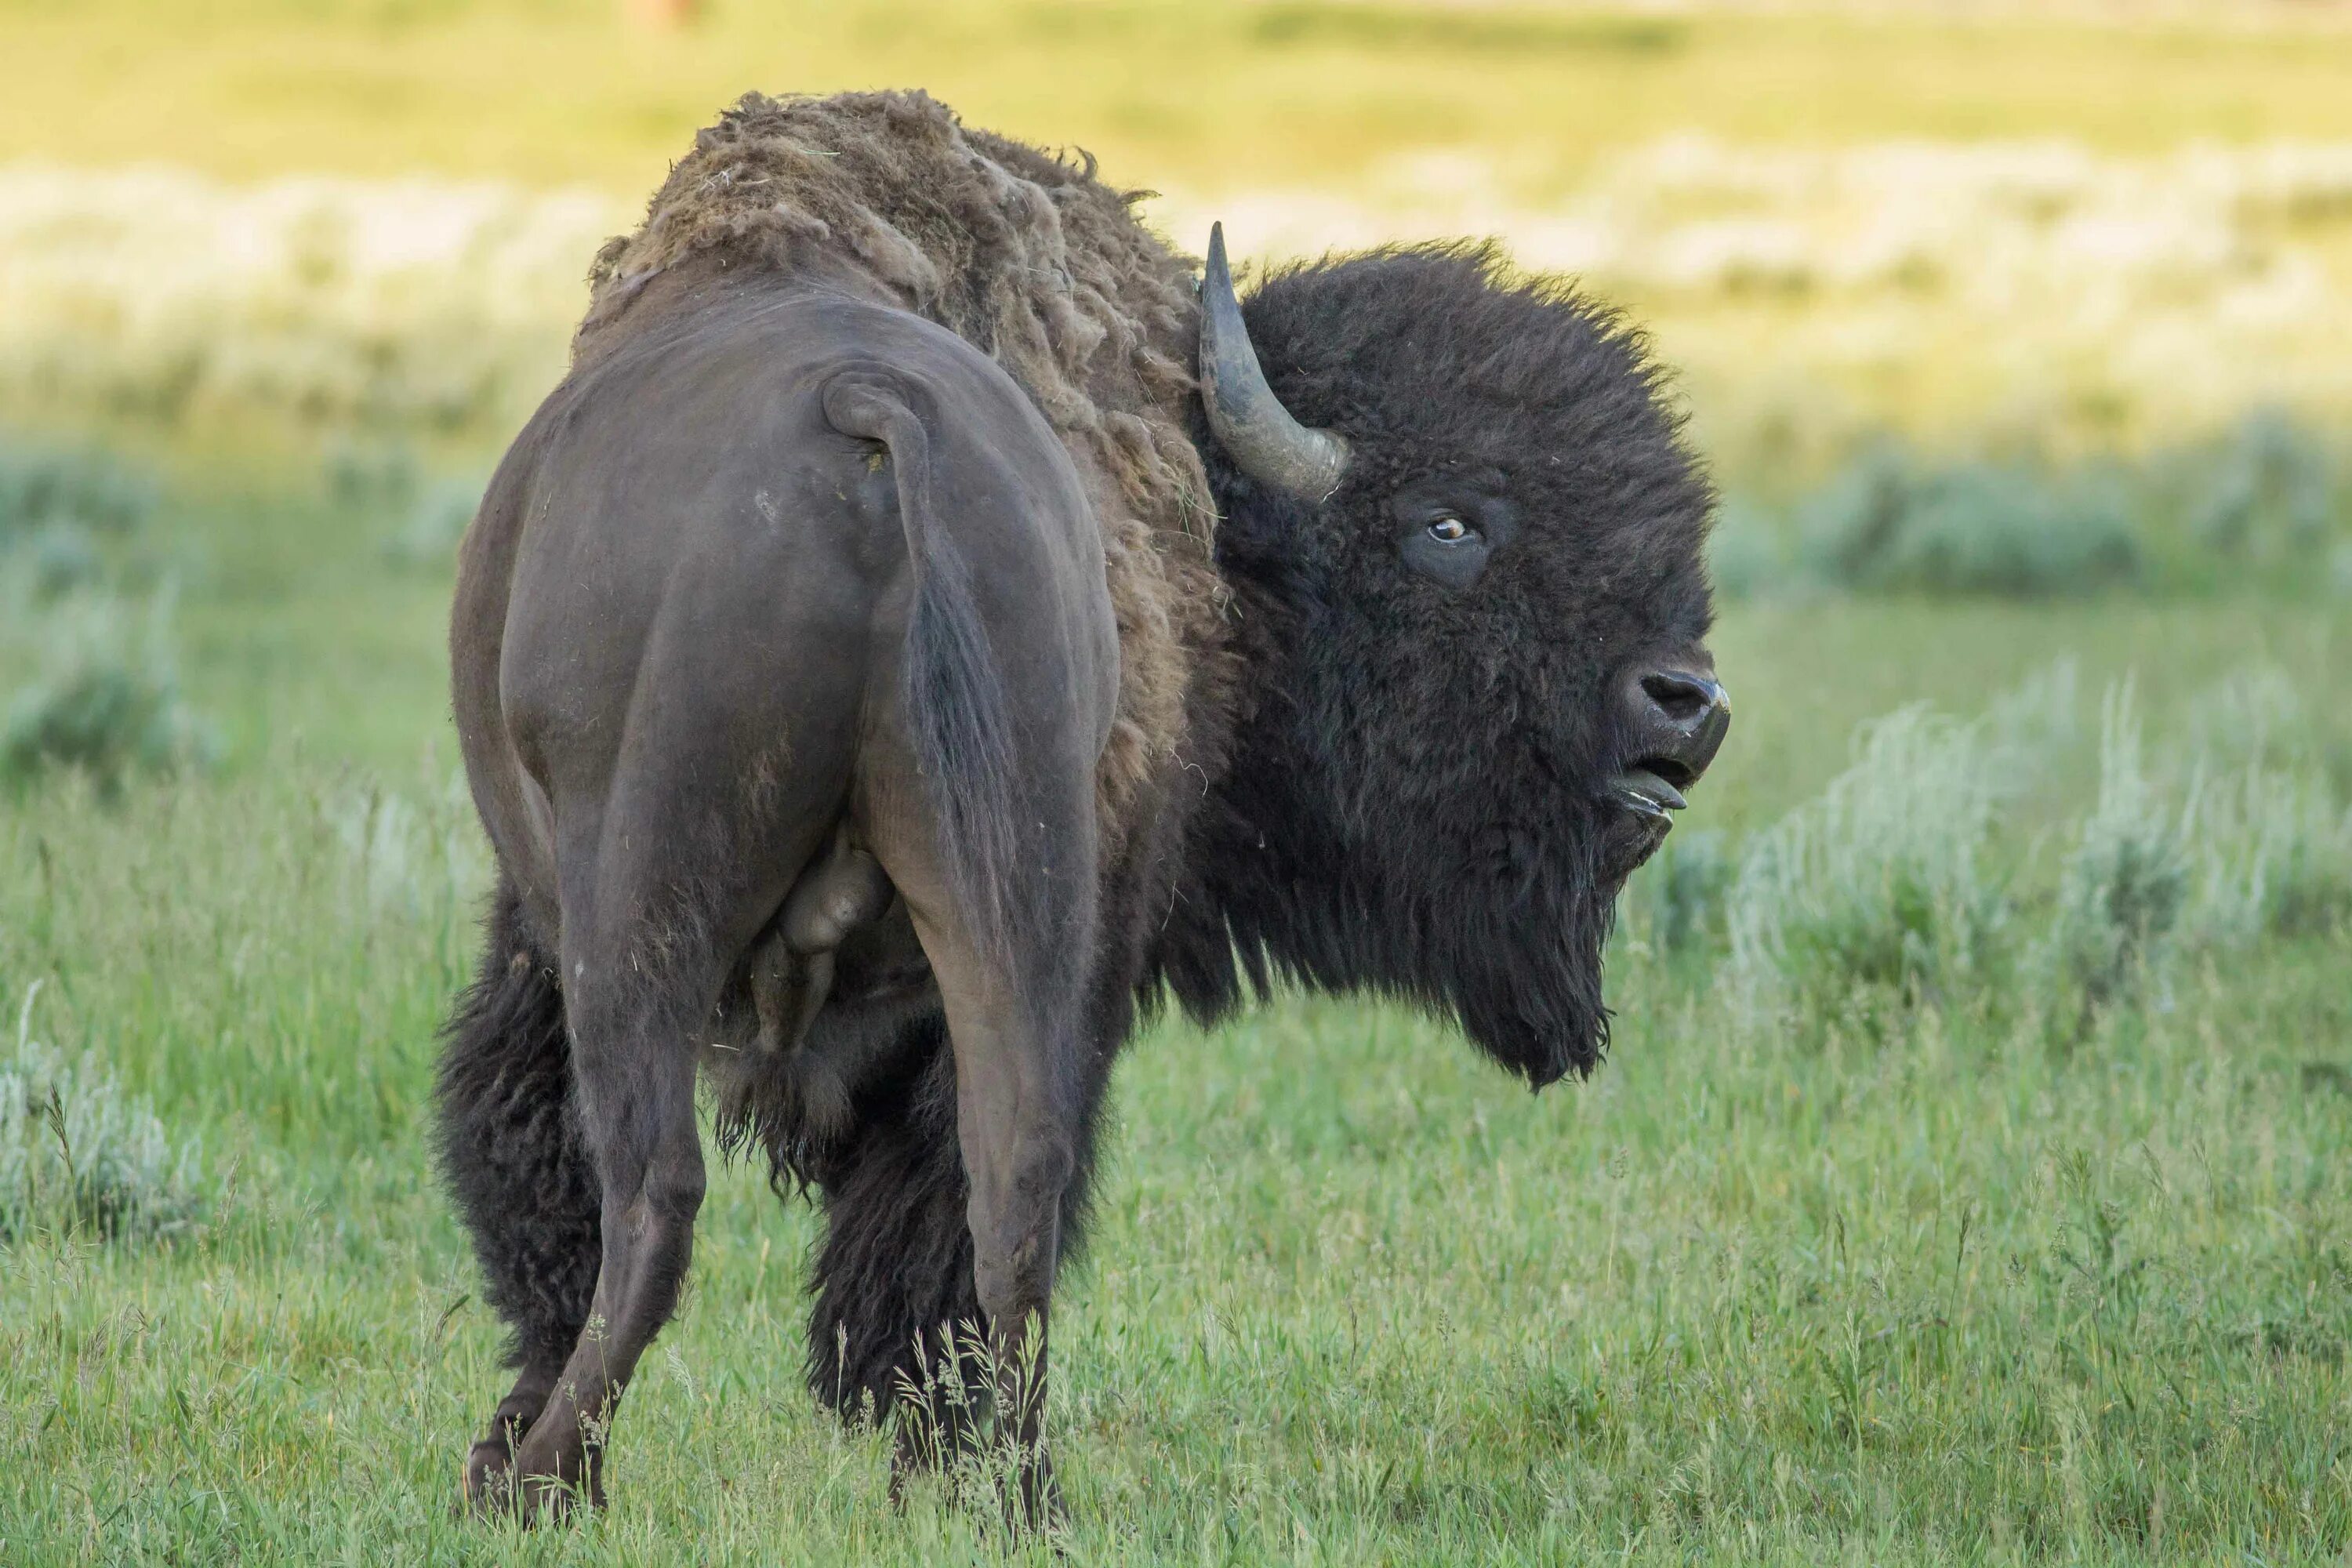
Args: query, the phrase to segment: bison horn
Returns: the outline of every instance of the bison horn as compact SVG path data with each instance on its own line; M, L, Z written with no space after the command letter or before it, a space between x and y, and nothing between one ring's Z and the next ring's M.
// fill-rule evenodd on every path
M1349 454L1346 442L1333 432L1303 426L1284 407L1268 384L1247 333L1230 275L1220 223L1213 225L1200 297L1202 314L1199 368L1204 407L1213 435L1244 472L1260 482L1313 503L1326 499L1339 487Z

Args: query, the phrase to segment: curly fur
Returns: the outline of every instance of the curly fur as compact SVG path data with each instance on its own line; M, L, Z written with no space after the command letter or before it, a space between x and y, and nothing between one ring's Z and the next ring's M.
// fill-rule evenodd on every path
M1208 556L1213 520L1205 472L1183 426L1197 318L1189 263L1153 237L1130 212L1135 196L1097 181L1091 156L1068 162L960 123L949 110L921 92L871 92L823 98L747 95L704 132L653 197L642 227L604 246L591 274L592 300L575 353L611 331L652 278L702 256L843 280L950 329L992 355L1031 396L1068 447L1097 502L1122 654L1118 720L1097 774L1101 820L1108 837L1124 834L1148 773L1184 749L1187 699L1195 660L1212 647L1223 591Z
M1249 331L1277 395L1301 420L1341 431L1356 454L1343 486L1313 509L1253 485L1200 432L1222 508L1219 561L1234 590L1248 684L1229 766L1193 831L1176 911L1154 965L1197 1016L1219 1016L1277 971L1325 990L1380 989L1455 1016L1472 1038L1537 1086L1594 1067L1608 1043L1601 965L1618 886L1654 841L1633 838L1594 785L1627 761L1610 683L1633 663L1696 648L1712 614L1702 554L1714 499L1639 332L1560 280L1515 274L1494 246L1462 243L1391 248L1276 270L1244 307ZM1449 590L1400 567L1391 499L1411 484L1454 474L1488 485L1515 507L1523 531L1472 590Z
M509 1358L518 1364L561 1366L587 1319L601 1258L601 1195L578 1119L562 999L552 966L527 931L515 889L503 880L493 897L481 969L445 1028L436 1086L440 1163L468 1226L486 1278L486 1297L512 1331Z

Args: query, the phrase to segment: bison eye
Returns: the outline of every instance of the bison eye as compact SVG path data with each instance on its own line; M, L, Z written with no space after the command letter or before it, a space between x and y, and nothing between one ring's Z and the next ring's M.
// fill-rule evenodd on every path
M1446 474L1408 483L1391 500L1395 546L1403 566L1449 590L1465 590L1482 575L1491 553L1510 545L1517 531L1516 512L1508 498L1500 492L1499 476L1491 487L1465 484L1461 475Z

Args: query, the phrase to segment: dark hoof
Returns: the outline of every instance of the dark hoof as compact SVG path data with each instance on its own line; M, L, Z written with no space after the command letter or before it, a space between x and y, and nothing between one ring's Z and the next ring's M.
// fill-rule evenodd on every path
M501 1517L512 1511L512 1446L503 1438L490 1438L476 1443L468 1452L463 1474L463 1510L478 1518Z
M544 1522L562 1523L579 1513L601 1510L605 1503L601 1489L593 1487L584 1492L577 1484L550 1475L524 1475L516 1483L520 1515L527 1523Z
M544 1434L536 1434L522 1443L515 1458L511 1484L515 1509L526 1523L565 1521L578 1511L601 1510L606 1501L602 1482L601 1449L583 1454L580 1448L548 1440Z
M1063 1535L1069 1521L1058 1482L1049 1468L1041 1464L1025 1467L1015 1476L1002 1479L999 1496L1006 1524L1017 1538L1036 1534L1054 1540Z
M562 1521L582 1510L602 1510L605 1500L599 1478L593 1477L584 1492L579 1484L556 1474L518 1470L512 1445L494 1439L478 1442L468 1453L465 1477L464 1510L478 1518L496 1521L517 1520L527 1526L544 1521Z

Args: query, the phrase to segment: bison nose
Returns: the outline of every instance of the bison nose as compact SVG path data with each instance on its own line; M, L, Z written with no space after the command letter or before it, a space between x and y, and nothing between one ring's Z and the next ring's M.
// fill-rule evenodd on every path
M1635 730L1634 752L1645 764L1663 763L1682 777L1669 781L1681 784L1696 780L1713 761L1727 731L1730 714L1727 692L1714 678L1685 669L1657 669L1640 675L1629 693Z

